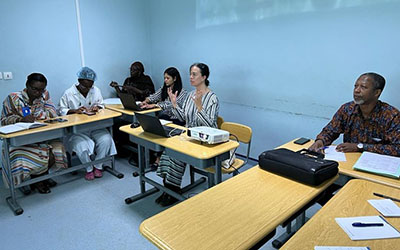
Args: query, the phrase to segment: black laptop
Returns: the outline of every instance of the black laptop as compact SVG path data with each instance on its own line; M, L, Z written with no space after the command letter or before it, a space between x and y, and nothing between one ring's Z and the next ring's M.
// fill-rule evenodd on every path
M125 110L126 109L136 111L140 111L145 110L140 107L140 106L136 104L136 101L133 95L128 93L119 92L118 94L122 104Z
M164 137L170 137L172 136L179 135L185 130L183 130L162 125L158 117L151 115L142 114L135 112L135 116L139 122L144 131L150 133L158 135Z

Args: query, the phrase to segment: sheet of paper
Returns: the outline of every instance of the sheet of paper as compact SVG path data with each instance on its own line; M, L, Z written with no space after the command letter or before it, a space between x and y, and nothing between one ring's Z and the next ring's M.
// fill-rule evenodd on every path
M396 203L389 199L371 199L373 200L368 200L369 203L383 215L386 217L400 217L400 208Z
M171 124L172 122L172 121L161 119L160 120L160 121L162 125Z
M339 246L316 246L315 245L314 250L370 250L370 248L368 247L355 247Z
M107 98L109 99L104 99L104 104L122 104L120 98Z
M345 153L336 151L336 146L329 146L324 149L325 155L324 159L338 161L346 161L346 158Z
M399 178L400 174L400 157L396 157L374 153L368 152L363 152L353 167L354 169L361 170L393 177Z
M339 225L347 234L351 240L364 240L379 239L396 238L400 238L400 233L394 228L385 220L380 216L365 216L361 217L356 217L334 218ZM383 223L383 226L363 227L355 227L351 225L356 222L367 223Z

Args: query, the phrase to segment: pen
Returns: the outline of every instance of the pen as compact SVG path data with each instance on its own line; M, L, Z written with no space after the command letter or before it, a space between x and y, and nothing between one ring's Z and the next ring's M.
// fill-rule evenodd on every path
M355 227L380 227L385 225L382 223L365 223L359 222L356 222L352 223L352 226Z
M384 198L389 199L393 201L400 202L400 199L398 199L391 197L381 194L377 193L373 193L373 195Z

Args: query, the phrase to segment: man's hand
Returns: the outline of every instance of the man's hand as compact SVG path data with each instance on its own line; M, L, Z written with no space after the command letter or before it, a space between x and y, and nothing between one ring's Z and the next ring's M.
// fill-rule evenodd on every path
M316 140L309 148L309 150L320 153L324 153L324 145L322 140Z
M35 121L35 117L31 114L30 114L26 116L21 118L20 122L26 122L31 123Z
M337 144L336 149L339 152L347 153L345 152L359 152L359 150L357 146L357 143L343 143L338 145Z

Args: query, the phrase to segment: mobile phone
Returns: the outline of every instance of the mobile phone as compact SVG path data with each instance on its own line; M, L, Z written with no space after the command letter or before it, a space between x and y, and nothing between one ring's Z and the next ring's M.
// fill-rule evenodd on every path
M300 138L295 141L294 142L294 143L299 145L303 145L308 142L310 141L310 139L302 137L303 138Z

